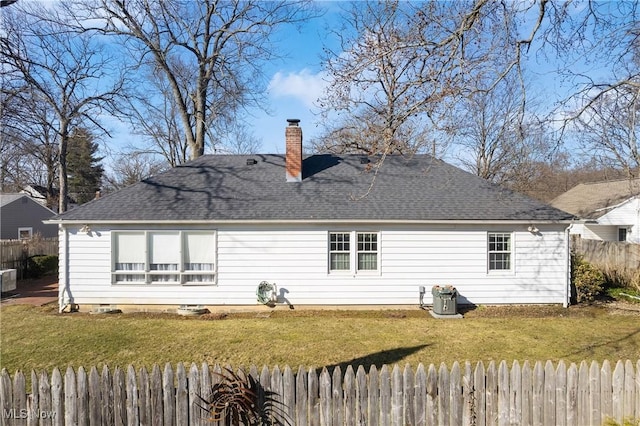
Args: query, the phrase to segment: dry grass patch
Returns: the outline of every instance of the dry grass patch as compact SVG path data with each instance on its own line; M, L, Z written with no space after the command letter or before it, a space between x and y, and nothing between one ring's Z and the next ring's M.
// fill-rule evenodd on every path
M324 367L352 364L366 366L387 364L450 363L454 361L544 360L578 362L582 360L637 359L640 352L640 312L607 305L565 308L552 306L536 307L481 307L466 312L463 320L436 320L420 309L401 311L271 311L269 315L252 313L212 314L197 318L187 318L169 314L123 314L117 315L59 314L51 309L26 306L3 306L0 310L0 366L12 372L19 369L24 371L84 366L120 365L151 366L155 363L202 362L228 364L237 367L250 365Z

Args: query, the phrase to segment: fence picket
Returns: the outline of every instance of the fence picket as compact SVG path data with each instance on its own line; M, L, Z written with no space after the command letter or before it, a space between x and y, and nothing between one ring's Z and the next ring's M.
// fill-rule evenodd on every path
M612 373L610 361L604 360L601 365L595 361L572 364L567 368L565 362L536 362L532 370L527 360L521 365L515 360L510 368L505 361L490 362L486 371L481 361L477 365L453 363L450 371L444 363L439 366L419 364L415 372L408 364L403 367L383 365L379 371L372 365L367 373L364 366L347 366L343 377L339 366L330 374L328 369L299 368L296 375L288 366L270 369L263 365L260 375L256 366L250 366L250 377L258 378L266 391L272 391L283 411L274 414L274 420L283 424L332 426L355 425L484 425L488 424L549 425L600 425L611 419L619 423L637 417L640 361L619 360ZM57 367L53 370L50 382L46 372L31 372L31 395L27 394L26 376L19 370L13 377L4 369L0 374L1 425L180 425L211 425L195 398L210 390L212 384L225 379L213 373L222 371L217 363L211 371L205 362L201 367L191 364L188 373L180 362L174 375L171 365L166 363L163 373L156 364L149 375L143 366L137 371L130 365L126 370L116 367L112 372L104 365L101 376L95 366L90 369L68 367L63 377Z
M626 360L625 363L624 395L624 405L623 414L625 418L633 418L635 413L636 395L635 388L636 380L634 368L633 364L630 360Z
M521 401L522 406L521 419L521 426L531 426L533 423L533 415L532 411L533 405L533 373L529 361L525 360L521 369L522 374L521 383L521 392L522 396Z
M51 385L47 374L44 370L40 375L38 383L38 396L40 405L40 409L42 413L53 413L56 417L60 416L59 412L54 411L52 406L51 389ZM48 426L52 425L53 419L49 416L42 416L40 420L40 426ZM35 393L35 387L34 390Z
M555 403L556 383L555 370L551 361L546 361L544 369L544 380L543 403L543 421L545 425L556 425L556 410Z
M459 363L457 361L453 363L449 376L450 388L450 424L454 425L458 425L462 423L463 404L462 381L460 367Z
M138 388L139 396L138 400L139 414L139 420L141 425L149 425L151 422L151 403L152 405L151 391L148 372L144 366L139 369L138 376Z
M175 426L176 422L176 416L175 411L176 405L176 401L174 393L174 375L172 367L170 363L166 363L162 375L162 394L163 408L162 417L164 426Z
M309 426L319 426L319 413L320 409L319 392L319 385L318 376L315 369L310 368L308 372L308 389L309 397L308 401L309 413Z
M26 392L26 381L24 375L20 370L14 376L13 386L12 390L13 398L13 407L16 413L22 413L27 409ZM13 425L18 426L22 426L26 425L26 417L19 415L13 417Z
M113 401L114 411L113 409L114 423L117 426L123 426L127 425L126 396L126 388L124 371L118 367L116 367L113 374Z
M490 361L486 371L485 388L485 393L486 397L485 402L485 421L487 426L496 426L498 418L498 383L496 366L494 361Z
M331 378L326 367L324 367L321 372L319 379L320 414L320 420L321 426L332 426L333 422L332 415L333 411L331 382Z
M415 373L414 384L415 387L414 392L415 397L414 402L414 406L415 426L426 426L426 401L427 389L426 385L427 377L424 365L420 363ZM370 401L373 399L370 395ZM372 377L371 373L369 377Z
M522 420L521 416L522 410L522 373L518 361L514 360L512 366L510 373L509 394L509 424L516 425L522 424Z
M567 426L567 375L566 364L561 360L556 367L555 376L556 382L555 380L556 387L555 391L556 407L556 426Z
M392 369L391 376L391 425L403 426L403 399L402 395L403 389L403 380L401 371L398 365L396 363Z
M581 361L578 373L578 424L583 425L588 425L589 423L590 412L589 399L589 369L586 361Z
M380 421L380 425L391 425L391 411L392 406L391 399L391 378L388 365L383 365L380 371L380 378L379 382L380 386L380 414L381 412Z
M379 382L379 378L377 369L375 365L371 365L369 373L368 394L368 410L369 426L378 426L380 423L380 415Z
M297 373L296 378L296 414L295 425L308 425L308 407L307 409L308 400L307 393L308 395L307 377L304 368L300 366Z
M589 371L589 404L590 408L589 413L589 423L592 424L597 425L601 423L601 408L600 403L601 399L600 395L601 387L601 381L600 367L596 361L592 361Z
M39 397L39 392L38 377L35 371L33 369L31 372L31 393L27 399L27 409L29 413L44 413L40 410ZM27 422L27 426L34 426L38 425L39 417L41 416L32 416L34 415L28 417Z
M332 376L332 403L334 412L333 415L333 421L334 425L342 425L344 420L344 406L343 402L342 379L343 381L340 367L336 366L333 371Z
M367 374L361 364L357 369L355 378L356 392L356 423L359 425L364 425L369 424L368 419L368 391Z
M567 371L567 424L572 425L578 425L578 373L577 366L572 362Z
M291 423L295 418L295 378L292 370L289 366L285 366L282 378L284 389L282 396L282 405L278 407L283 412L287 422ZM330 379L327 384L330 386ZM329 398L330 396L330 389L329 391Z
M498 416L497 421L499 426L505 426L509 424L510 402L510 379L509 370L505 360L504 360L499 363L498 370Z
M175 393L176 402L175 403L175 407L176 425L189 425L189 406L188 385L187 374L183 363L178 363L175 374L177 386Z
M348 366L345 372L344 377L343 385L344 391L344 403L345 407L344 418L344 424L347 426L352 426L356 424L356 415L355 411L356 405L356 400L355 377L354 372L352 366Z
M88 378L85 370L81 365L78 369L76 376L77 385L76 389L77 393L77 424L81 425L85 425L89 423L89 399Z

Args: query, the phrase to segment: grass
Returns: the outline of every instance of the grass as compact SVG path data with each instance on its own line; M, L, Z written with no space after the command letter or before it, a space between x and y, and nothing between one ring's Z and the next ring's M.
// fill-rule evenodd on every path
M14 305L0 307L0 366L10 371L51 370L55 368L129 365L150 367L154 364L204 362L243 367L254 364L258 366L323 367L362 365L367 369L374 364L434 364L470 361L563 360L570 362L628 359L637 360L640 353L640 311L630 309L616 309L604 306L570 307L480 307L466 313L463 320L437 320L419 309L403 311L274 311L269 315L246 314L210 315L198 318L187 318L169 314L88 315L84 313L58 314L53 308Z

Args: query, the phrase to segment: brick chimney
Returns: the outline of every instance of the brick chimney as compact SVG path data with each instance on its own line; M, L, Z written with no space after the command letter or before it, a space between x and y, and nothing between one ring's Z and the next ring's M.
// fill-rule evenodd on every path
M286 178L287 182L302 182L302 130L299 125L300 119L287 119L288 125L285 130L286 150L285 162L286 174Z

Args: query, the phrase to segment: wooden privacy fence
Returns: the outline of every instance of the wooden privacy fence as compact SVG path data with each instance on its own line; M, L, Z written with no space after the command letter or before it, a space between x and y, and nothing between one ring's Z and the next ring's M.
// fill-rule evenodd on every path
M292 425L561 425L600 425L610 418L621 424L624 419L640 418L640 361L618 361L613 369L609 361L573 364L542 362L520 364L517 360L509 367L506 362L470 365L454 363L449 370L445 364L402 368L395 366L371 367L367 373L362 366L355 369L348 365L343 375L340 368L316 370L300 368L295 373L290 367L272 369L251 367L249 373L258 380L264 389L276 392ZM174 370L168 363L163 370L156 364L149 373L145 368L110 369L105 366L102 370L69 367L63 375L57 368L50 374L32 372L30 378L31 394L27 393L27 376L17 371L12 379L5 369L0 375L1 425L209 425L206 414L199 406L201 396L207 399L212 384L220 380L220 366L192 365L188 370L182 363Z
M17 269L17 279L23 279L28 258L37 255L58 255L58 237L48 238L41 238L36 236L30 240L25 241L19 240L0 240L0 270L13 269Z
M572 237L571 243L573 251L582 255L585 260L598 266L606 271L617 270L624 274L635 274L640 267L640 244L633 244L622 242L605 241L584 239L577 235Z

